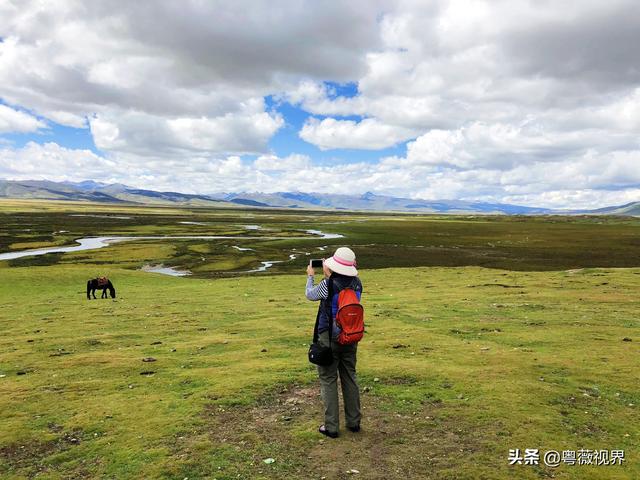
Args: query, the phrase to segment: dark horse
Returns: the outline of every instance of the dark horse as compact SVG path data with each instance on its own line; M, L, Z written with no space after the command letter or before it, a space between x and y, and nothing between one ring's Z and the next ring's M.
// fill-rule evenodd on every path
M107 298L107 288L112 298L116 298L116 292L114 287L110 280L106 277L97 277L99 278L92 279L87 282L87 299L91 299L91 294L95 300L96 298L95 293L96 289L102 290L101 298Z

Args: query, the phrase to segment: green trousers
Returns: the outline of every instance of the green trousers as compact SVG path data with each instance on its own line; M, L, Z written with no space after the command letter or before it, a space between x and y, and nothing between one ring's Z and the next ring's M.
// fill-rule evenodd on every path
M335 342L331 343L334 360L332 364L327 366L317 366L318 370L322 396L325 408L325 419L324 423L326 430L333 432L339 432L339 408L337 384L338 374L339 374L344 404L346 427L356 427L360 425L361 415L359 389L356 374L356 362L357 344L349 345L341 345ZM329 346L329 332L322 332L319 337L319 343L324 346Z

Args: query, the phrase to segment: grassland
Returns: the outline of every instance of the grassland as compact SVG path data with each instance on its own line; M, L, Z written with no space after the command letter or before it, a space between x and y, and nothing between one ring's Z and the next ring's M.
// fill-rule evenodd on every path
M149 240L122 243L100 250L22 258L8 262L9 266L68 264L102 265L105 269L113 265L136 269L151 261L189 269L198 277L220 277L256 268L262 260L285 260L270 269L270 274L300 272L308 262L309 256L321 256L325 250L346 242L357 249L360 263L370 269L393 267L438 266L476 266L524 271L555 270L588 267L640 267L640 219L628 217L607 217L441 216L310 211L150 207L58 202L0 201L0 251L6 251L72 244L74 239L89 236L129 235L138 236L163 235L241 235L247 239L214 241L194 240L168 241ZM345 239L323 239L304 234L306 228L345 235ZM246 224L260 224L261 230L246 230ZM283 240L267 240L268 236L291 237ZM233 245L253 249L245 251L234 250ZM291 253L300 255L293 261L287 261Z
M175 210L25 202L5 204L0 252L25 242L64 243L82 235L194 233L194 229L242 232L242 224L258 224L292 234L307 227L345 234L346 239L269 241L249 238L241 245L257 248L253 261L222 247L224 242L128 243L94 251L0 262L0 478L330 478L538 479L640 479L640 438L638 368L640 263L637 220L616 218L477 218L375 215L315 212ZM302 297L305 258L274 266L274 275L232 275L264 257L341 244L355 245L366 291L367 335L359 347L359 373L363 397L363 432L328 441L316 433L321 411L315 372L305 357L316 306ZM507 457L510 448L626 450L622 466L508 466ZM108 273L118 288L117 300L86 301L83 284L96 273ZM192 267L195 278L173 278L135 270L146 261ZM98 211L113 216L136 216L136 220L70 216ZM200 269L189 263L204 253L208 267ZM184 225L179 221L213 222L207 225Z

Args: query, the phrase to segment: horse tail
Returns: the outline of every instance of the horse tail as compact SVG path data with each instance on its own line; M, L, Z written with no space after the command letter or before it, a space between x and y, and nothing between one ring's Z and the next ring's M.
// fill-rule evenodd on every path
M88 280L87 283L87 287L86 291L87 299L90 299L90 293L92 280Z
M107 285L109 289L111 297L112 298L116 298L116 292L115 288L110 280L108 280L108 284Z

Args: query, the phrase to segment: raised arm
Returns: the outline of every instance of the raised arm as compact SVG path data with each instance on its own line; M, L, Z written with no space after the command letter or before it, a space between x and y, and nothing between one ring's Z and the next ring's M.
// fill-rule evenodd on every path
M327 282L326 278L321 281L316 285L313 284L314 280L314 276L309 274L307 278L306 291L306 297L308 300L315 301L328 298L328 291Z

